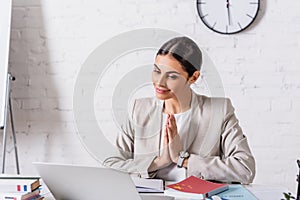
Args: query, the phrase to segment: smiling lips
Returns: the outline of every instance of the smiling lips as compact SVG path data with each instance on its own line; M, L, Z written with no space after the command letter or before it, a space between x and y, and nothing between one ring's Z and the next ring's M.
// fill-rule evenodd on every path
M157 93L162 94L164 94L170 91L170 90L162 88L155 87L157 88L155 89Z

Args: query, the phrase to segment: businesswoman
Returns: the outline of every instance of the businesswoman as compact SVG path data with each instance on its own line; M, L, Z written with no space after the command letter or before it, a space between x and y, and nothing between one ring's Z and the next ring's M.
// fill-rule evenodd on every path
M130 116L122 126L122 130L117 139L115 144L118 148L118 153L104 160L104 165L123 170L141 177L160 178L167 180L178 181L192 175L205 179L226 182L238 182L247 184L252 182L255 174L255 160L249 148L246 137L243 133L236 117L230 100L226 98L216 98L195 94L190 87L199 77L202 60L202 53L196 43L187 37L176 37L164 43L157 53L153 67L152 79L156 97L139 99L135 100Z

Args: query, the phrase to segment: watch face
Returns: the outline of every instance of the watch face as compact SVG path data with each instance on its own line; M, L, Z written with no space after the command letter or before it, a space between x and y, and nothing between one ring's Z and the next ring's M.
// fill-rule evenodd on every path
M257 15L259 8L259 0L197 0L197 8L199 16L205 25L212 30L219 33L226 34L230 34L237 33L247 28L255 19Z
M189 153L184 151L181 151L180 153L180 157L184 158L188 158L189 157Z

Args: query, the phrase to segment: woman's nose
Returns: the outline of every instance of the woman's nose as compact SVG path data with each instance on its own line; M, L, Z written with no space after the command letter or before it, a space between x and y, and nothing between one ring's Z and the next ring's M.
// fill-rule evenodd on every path
M158 84L156 85L166 86L166 78L164 74L160 74L154 73L152 75L152 79L153 83Z
M158 77L157 84L162 86L166 86L166 79L165 75L162 75Z

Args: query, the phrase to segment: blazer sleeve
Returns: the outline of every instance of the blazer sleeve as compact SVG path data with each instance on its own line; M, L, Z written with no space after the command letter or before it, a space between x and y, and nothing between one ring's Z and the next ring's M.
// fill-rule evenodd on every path
M135 100L131 113L132 116L126 119L125 123L121 126L121 130L118 135L115 141L115 145L116 149L115 155L112 155L103 161L103 165L106 166L129 173L134 176L137 176L145 178L153 177L155 174L148 173L148 169L151 164L155 158L155 156L139 156L134 152L135 146L135 128L132 122L132 118L135 113L135 108L136 102Z
M211 180L215 180L227 182L239 182L244 184L248 184L252 182L254 178L255 174L255 161L248 144L246 136L244 135L236 117L234 113L234 109L229 99L225 99L224 104L224 113L223 122L220 128L220 155L216 156L212 156L202 157L195 154L191 154L188 163L187 174L197 176L206 179Z

